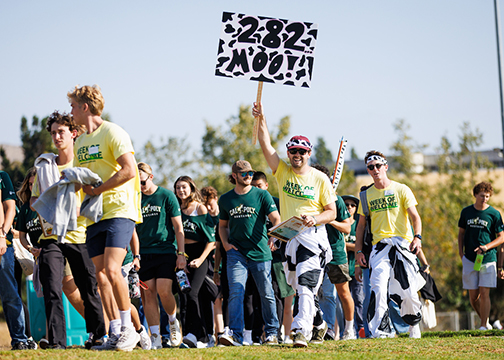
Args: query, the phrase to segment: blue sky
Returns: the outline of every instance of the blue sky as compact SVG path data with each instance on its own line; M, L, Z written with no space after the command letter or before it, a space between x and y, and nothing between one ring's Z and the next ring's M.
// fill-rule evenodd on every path
M456 145L460 125L467 120L484 134L483 150L502 146L502 141L493 4L493 0L424 0L420 1L386 0L243 1L52 1L3 1L0 5L0 124L0 144L20 144L20 117L46 116L54 110L71 111L65 94L76 85L99 84L106 100L105 111L111 114L113 120L129 132L136 148L140 149L149 138L156 141L162 136L186 137L194 149L200 149L205 121L218 126L237 113L240 104L251 104L256 97L257 82L216 77L214 71L223 11L236 12L318 23L319 28L312 83L309 89L269 84L264 85L263 102L270 127L275 126L283 115L291 115L291 135L306 134L314 143L317 137L323 137L335 156L341 136L345 136L361 157L371 148L390 153L390 144L397 138L391 125L399 119L405 119L411 126L410 133L418 144L429 144L428 153L434 153L444 134Z

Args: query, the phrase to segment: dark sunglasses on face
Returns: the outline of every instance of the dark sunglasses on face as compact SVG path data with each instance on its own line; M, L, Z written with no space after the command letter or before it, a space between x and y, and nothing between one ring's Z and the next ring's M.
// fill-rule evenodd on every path
M144 186L146 185L148 178L147 179L142 181L141 179L140 183L143 187Z
M303 149L299 149L295 148L297 149L289 149L288 152L292 155L296 155L298 153L302 156L306 154L307 152L307 150Z
M352 203L345 203L346 207L356 207L356 204Z
M243 178L247 177L248 176L252 177L254 174L254 172L252 171L247 171L249 172L244 172L240 173Z
M367 170L368 169L371 171L373 171L375 167L375 165L378 170L385 164L383 164L377 163L379 164L369 165L367 166Z

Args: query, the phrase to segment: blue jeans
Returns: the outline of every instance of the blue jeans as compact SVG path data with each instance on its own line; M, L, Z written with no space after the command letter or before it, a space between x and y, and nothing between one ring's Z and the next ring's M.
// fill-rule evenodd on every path
M335 285L331 283L327 274L325 272L321 287L319 299L319 305L324 315L323 316L324 321L328 324L328 328L334 330L335 323L336 319L336 292Z
M8 247L6 253L2 256L0 266L0 299L1 297L4 312L11 338L11 346L19 342L27 342L27 338L25 334L25 320L22 302L19 296L16 281L14 275L14 263L15 265L14 251L12 247Z
M271 276L271 261L257 262L251 260L236 250L232 249L227 252L227 267L229 287L229 301L228 305L229 317L229 326L236 340L241 343L243 339L244 319L244 301L245 287L248 275L248 271L252 275L256 284L261 300L262 317L265 325L264 330L267 337L271 335L277 336L279 324L276 312L276 305Z

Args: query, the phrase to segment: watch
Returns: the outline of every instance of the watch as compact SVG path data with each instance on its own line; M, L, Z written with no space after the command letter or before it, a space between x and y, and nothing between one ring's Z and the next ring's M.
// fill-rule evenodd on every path
M419 238L417 239L422 240L422 236L420 234L416 234L415 233L414 238Z
M135 255L134 256L135 259L141 260L141 255L139 254Z

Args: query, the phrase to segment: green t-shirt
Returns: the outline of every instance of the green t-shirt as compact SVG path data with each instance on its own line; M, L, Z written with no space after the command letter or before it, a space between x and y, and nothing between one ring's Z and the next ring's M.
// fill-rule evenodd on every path
M479 246L488 244L496 238L496 234L504 231L504 227L501 215L496 209L490 206L485 210L481 211L476 209L473 204L462 210L458 225L460 228L465 229L464 240L464 254L467 259L474 262L476 258L476 253L473 251ZM486 252L482 263L495 262L497 259L497 247Z
M345 237L345 241L348 243L355 243L356 239L356 226L358 222L359 216L356 212L354 218L354 222L351 227L351 230L350 234L346 234ZM355 276L355 252L353 251L347 251L347 255L349 267L349 275L353 277Z
M38 215L35 211L31 210L29 201L21 206L18 216L15 229L28 234L32 245L37 245L39 238L42 234L42 231Z
M181 215L180 206L173 192L159 186L152 195L148 195L142 194L141 205L143 223L136 226L140 244L140 254L176 254L177 250L177 245L174 228L173 229L172 218Z
M0 171L0 179L1 201L2 203L8 200L12 200L16 201L17 198L13 187L12 182L8 174L4 171ZM13 236L11 231L9 231L6 237L6 242L9 247L12 246L12 242Z
M268 261L272 259L271 251L268 245L268 240L266 226L266 218L272 211L277 211L277 207L272 197L267 191L252 187L248 193L241 195L237 194L233 189L221 196L219 200L220 216L221 220L229 221L229 243L235 246L244 256L253 261L261 262Z
M182 213L182 220L185 238L193 240L200 242L215 242L215 227L211 217L206 214L193 216Z
M330 263L334 265L342 265L347 263L347 256L345 243L344 234L339 231L329 224L326 224L326 229L328 234L328 238L331 246L333 258ZM350 217L350 215L343 200L341 196L337 195L336 206L336 221L341 222L346 219Z

